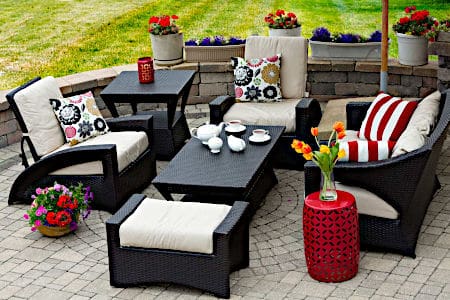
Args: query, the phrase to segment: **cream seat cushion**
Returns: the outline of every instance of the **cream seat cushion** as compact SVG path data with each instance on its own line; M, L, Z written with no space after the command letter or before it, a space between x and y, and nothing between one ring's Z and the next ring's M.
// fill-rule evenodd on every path
M273 56L277 54L281 54L281 59L280 76L282 97L286 99L299 99L305 96L307 73L308 40L302 37L275 37L251 36L246 39L245 54L245 59L260 58Z
M355 197L358 213L372 216L390 219L398 219L399 214L392 206L376 195L362 188L354 186L345 185L336 181L336 188L350 193Z
M119 230L120 244L125 247L136 247L147 248L166 249L209 254L213 253L213 232L225 218L230 210L231 206L219 204L189 202L169 201L145 198L133 214L128 217L122 224Z
M136 160L148 147L149 143L148 138L145 132L123 131L121 132L110 132L87 140L81 143L71 146L67 143L52 152L53 153L67 149L91 145L112 144L116 145L118 165L118 171L120 172L132 162ZM84 175L101 174L103 173L103 169L101 161L95 161L71 166L56 171L50 174L57 175Z
M44 156L64 144L66 139L61 131L59 123L54 113L49 101L50 98L62 98L63 96L60 91L59 86L55 78L48 76L36 82L15 94L14 99L23 118L26 126L28 130L28 134L39 156Z
M237 119L242 121L243 124L260 125L270 125L285 126L286 128L285 132L295 132L296 122L296 115L295 108L299 100L297 99L283 99L282 102L260 103L250 102L233 104L224 116L223 120L226 122Z

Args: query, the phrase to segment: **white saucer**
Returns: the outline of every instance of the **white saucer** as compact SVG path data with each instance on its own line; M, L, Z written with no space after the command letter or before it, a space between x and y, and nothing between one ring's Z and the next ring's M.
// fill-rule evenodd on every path
M262 139L258 138L257 139L254 135L250 136L249 137L249 141L255 143L263 143L269 141L271 138L271 136L266 134Z
M233 129L229 126L225 127L225 131L231 133L236 133L244 131L246 128L246 126L242 125L240 125L238 129Z

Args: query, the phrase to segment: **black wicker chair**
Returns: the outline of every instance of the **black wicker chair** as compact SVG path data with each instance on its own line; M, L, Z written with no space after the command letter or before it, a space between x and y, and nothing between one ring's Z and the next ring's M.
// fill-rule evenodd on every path
M245 51L245 59L274 55L281 52L281 85L283 97L287 97L300 100L293 110L295 109L295 131L291 132L285 132L279 142L274 154L274 166L280 168L303 170L304 160L299 155L292 151L291 144L294 138L303 140L307 140L310 135L310 128L318 125L318 123L309 123L308 120L319 120L322 115L320 106L318 101L314 99L303 98L306 94L307 41L302 38L293 38L280 37L270 37L252 36L247 39ZM223 121L225 116L230 109L236 102L235 97L229 96L220 96L209 103L210 113L210 123L217 124ZM242 111L247 103L240 103ZM262 125L286 125L272 123L270 124L259 124ZM304 116L307 112L313 118L308 118ZM255 125L247 122L243 120L246 124ZM277 103L270 104L276 106ZM285 120L289 117L285 115Z
M149 249L130 247L120 247L119 227L136 209L147 196L140 194L135 194L127 201L123 207L107 220L106 224L110 278L111 285L118 287L126 287L152 283L174 283L197 288L210 292L219 297L230 298L229 274L234 271L249 266L249 218L247 214L248 203L236 201L226 217L213 233L213 246L215 251L211 254L207 254L158 249Z
M51 154L47 156L39 155L33 142L29 135L29 128L20 111L15 99L16 94L39 81L39 76L7 94L7 99L15 115L23 134L21 142L21 157L25 170L17 177L10 190L8 204L21 203L31 203L31 197L35 188L52 185L55 181L68 185L81 182L86 186L90 186L94 194L93 208L106 210L113 213L122 206L131 194L142 191L156 175L156 164L155 155L152 149L153 120L151 116L140 116L124 117L106 120L111 131L144 131L149 139L149 146L132 162L121 171L118 171L118 163L115 144L109 144L74 147ZM104 171L93 175L79 175L75 174L65 175L54 175L50 173L66 167L93 161L100 161ZM30 165L26 154L25 143L28 147L34 162Z
M424 146L414 151L386 160L364 163L353 162L337 163L334 169L335 180L344 184L361 187L377 195L397 210L399 214L398 219L388 219L361 214L359 218L360 228L360 239L362 248L386 250L400 253L408 256L415 257L415 249L421 226L429 204L435 192L441 187L436 174L436 168L443 144L447 136L450 116L450 89L441 95L440 108L440 114L436 125L428 137ZM371 103L348 103L347 108L347 127L351 130L358 130ZM313 162L306 162L305 167L305 196L319 189L320 181L320 170Z

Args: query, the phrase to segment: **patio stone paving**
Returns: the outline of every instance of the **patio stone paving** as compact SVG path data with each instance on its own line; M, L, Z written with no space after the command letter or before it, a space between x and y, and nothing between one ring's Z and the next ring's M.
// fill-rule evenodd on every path
M280 182L272 190L252 220L250 231L250 267L231 274L231 299L450 299L450 138L446 139L438 168L438 173L442 186L432 201L424 221L416 250L417 258L413 259L396 254L362 251L358 275L351 280L341 283L319 283L308 275L305 264L301 223L303 200L303 172L277 169L276 174ZM94 211L75 233L58 239L47 238L36 232L32 233L22 217L28 206L22 205L7 206L7 198L11 184L22 169L18 158L19 144L0 149L0 299L197 299L215 299L212 295L186 287L162 284L125 289L110 287L109 278L105 222L111 215L103 211ZM203 105L187 107L190 127L195 127L206 121L207 108ZM151 197L163 199L151 184L142 192ZM166 166L168 162L158 162L158 172Z

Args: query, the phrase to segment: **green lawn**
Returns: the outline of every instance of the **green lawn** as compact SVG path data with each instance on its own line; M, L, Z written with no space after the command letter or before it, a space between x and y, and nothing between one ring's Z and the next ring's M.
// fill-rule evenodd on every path
M244 37L251 34L268 35L268 30L263 21L266 14L279 8L294 12L298 15L302 25L302 35L309 38L313 29L323 25L333 32L353 32L367 35L377 29L381 29L381 0L323 0L297 1L261 0L257 1L217 0L170 0L160 1L116 0L46 0L2 0L2 12L0 16L0 89L10 89L36 76L52 75L56 77L83 71L136 62L138 57L152 55L147 28L148 19L151 15L166 14L177 14L180 18L179 23L186 39L218 34ZM414 2L403 0L390 0L390 27L403 13L403 8L407 5L416 5L418 9L428 9L432 15L440 19L448 16L450 9L450 2L446 0L422 0ZM391 46L389 55L396 58L397 44L393 33L390 29Z

